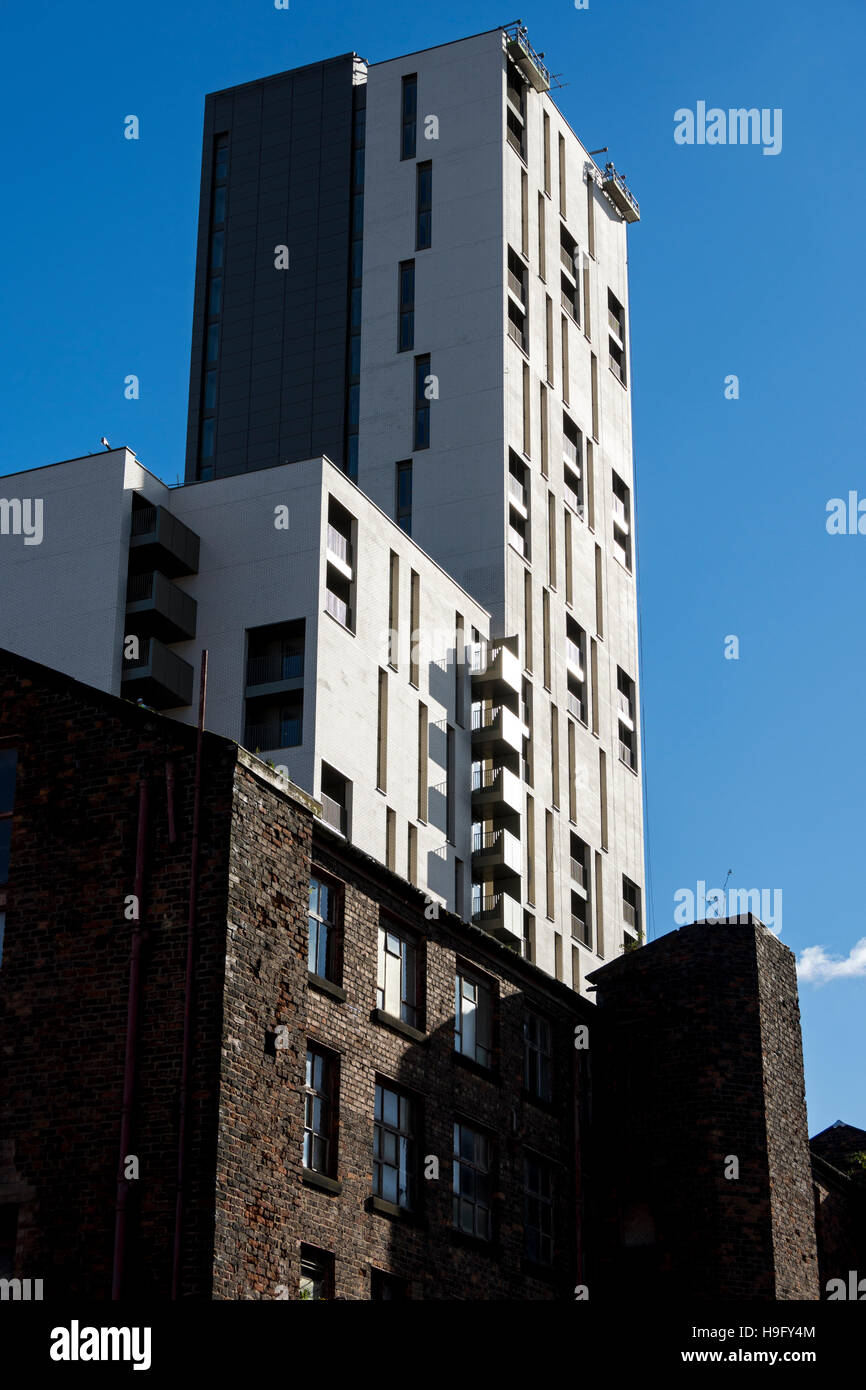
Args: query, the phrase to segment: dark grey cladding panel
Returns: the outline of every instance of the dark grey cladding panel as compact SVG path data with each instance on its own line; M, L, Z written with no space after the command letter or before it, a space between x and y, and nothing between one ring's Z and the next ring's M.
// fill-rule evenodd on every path
M327 453L338 462L342 461L351 201L350 190L353 91L351 54L209 96L206 100L190 385L186 480L196 478L205 329L213 136L226 130L230 137L221 354L218 367L215 477ZM289 246L290 269L274 269L274 246ZM277 447L261 443L264 434L276 437L278 420L291 420Z

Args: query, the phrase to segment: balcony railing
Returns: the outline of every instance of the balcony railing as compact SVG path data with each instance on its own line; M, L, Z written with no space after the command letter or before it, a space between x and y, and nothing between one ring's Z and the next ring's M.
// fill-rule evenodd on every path
M587 888L586 879L586 870L585 865L580 859L570 856L570 871L572 880L585 889Z
M619 317L609 307L608 311L609 319L609 327L617 336L622 344L624 341L624 331L622 323Z
M637 913L635 907L630 903L623 901L623 919L626 925L633 931L638 932L638 928Z
M579 453L577 444L566 434L563 438L563 457L575 470L579 471Z
M602 188L623 216L627 223L640 221L639 204L629 189L623 176L617 172L613 164L609 162L606 166L602 178Z
M572 936L586 945L591 946L591 932L587 924L577 914L571 913L571 928Z
M509 268L508 273L508 285L510 290L519 300L522 305L525 301L525 296L524 283L522 278L516 274Z
M127 581L126 602L131 603L140 601L152 597L154 578L153 571L136 574L130 574Z
M335 527L329 523L327 530L327 549L346 565L351 568L352 561L351 557L352 549L349 539Z
M570 690L567 692L567 711L582 722L586 723L585 708L585 704L582 698Z
M527 506L525 485L512 473L509 473L509 496L525 510Z
M302 739L302 720L297 718L282 720L274 720L263 723L247 723L245 731L245 746L251 750L273 750L300 746Z
M507 321L507 325L509 336L520 346L522 350L526 351L527 347L525 328L522 327L515 323L513 319L509 316Z
M250 686L272 683L302 677L304 669L304 652L300 651L295 653L283 654L276 653L250 656L247 661L246 684Z
M565 246L561 244L560 249L561 262L564 269L576 280L577 276L574 253L569 251Z
M629 525L624 502L619 498L615 496L613 500L613 516L615 524L623 531L628 533Z
M342 834L346 834L347 815L346 808L339 802L322 792L320 798L322 806L322 813L324 821Z
M631 701L628 695L621 690L617 690L617 707L620 718L627 722L630 727L633 727L633 714Z
M158 510L156 506L148 506L134 509L131 518L131 532L133 536L145 534L153 530L156 524Z
M504 27L510 50L524 73L536 91L548 91L550 84L550 74L542 60L529 42L526 29L518 20Z
M564 496L565 500L576 513L582 515L583 509L580 497L577 491L566 483L564 487Z
M636 754L632 746L619 739L619 756L621 761L634 770L636 765Z
M348 604L328 589L325 595L325 603L326 611L334 617L345 627L350 627L350 610Z
M579 645L571 639L567 637L566 642L566 655L569 666L582 678L584 673L583 666L583 657L581 649Z

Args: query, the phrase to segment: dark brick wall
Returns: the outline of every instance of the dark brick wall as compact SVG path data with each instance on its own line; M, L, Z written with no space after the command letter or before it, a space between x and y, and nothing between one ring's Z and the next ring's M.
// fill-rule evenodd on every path
M333 1255L335 1297L369 1300L371 1267L405 1280L412 1299L571 1298L574 1279L573 1023L592 1009L489 940L446 915L427 920L422 896L316 826L310 848L309 825L281 797L239 770L235 809L217 1199L216 1297L235 1298L295 1297L300 1273L300 1248L303 1243ZM423 1112L423 1154L439 1158L439 1180L422 1181L421 1211L411 1220L383 1214L371 1203L374 1093L377 1074L411 1091ZM426 1037L418 1042L374 1020L380 911L390 911L419 935L426 983ZM452 1125L456 1116L474 1119L496 1137L496 1231L490 1246L458 1238L452 1231L451 1190ZM304 1066L307 1039L338 1056L340 1108L336 1178L342 1191L326 1192L304 1182L301 1169ZM457 954L493 982L498 1000L496 1065L491 1076L457 1061L453 1044L454 976ZM342 1000L307 984L306 889L310 852L315 869L343 888ZM527 1147L557 1163L558 1253L551 1276L540 1276L523 1265L523 1153ZM555 1105L536 1105L523 1096L523 1014L527 999L551 1021L555 1031ZM289 1046L265 1053L265 1033L287 1024Z
M0 657L0 737L19 750L6 931L0 982L0 1135L0 1199L20 1205L16 1267L23 1277L43 1277L46 1299L75 1294L100 1299L110 1295L132 923L124 918L124 898L134 890L139 779L149 782L150 810L144 904L139 1060L130 1151L139 1157L141 1177L131 1185L126 1291L164 1295L170 1287L195 742L195 731L17 658ZM188 1236L185 1249L185 1289L208 1292L211 1254L213 1141L216 1121L231 778L236 749L207 735L202 807L195 1034L189 1122ZM176 844L168 844L165 762L174 764Z
M594 1230L595 1274L600 1290L614 1296L624 1281L639 1281L649 1296L808 1298L818 1297L796 981L792 953L761 926L721 922L685 927L594 973L606 1042L596 1062L596 1127L592 1163L599 1180L598 1218ZM729 1155L739 1162L739 1178L724 1177Z

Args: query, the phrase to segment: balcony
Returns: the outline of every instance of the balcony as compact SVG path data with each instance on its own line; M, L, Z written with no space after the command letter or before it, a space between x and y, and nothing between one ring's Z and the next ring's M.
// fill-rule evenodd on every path
M479 696L483 694L495 699L518 697L521 690L521 674L519 658L507 645L501 643L481 643L472 651L471 682L473 693Z
M525 485L514 474L509 472L508 479L508 491L510 504L517 509L524 519L528 519L528 510L527 495Z
M619 498L614 495L613 502L613 516L614 524L627 535L629 531L629 523L624 502Z
M327 538L326 542L327 560L350 582L353 578L353 559L351 541L333 525L329 523L327 527Z
M322 817L325 822L346 837L348 820L346 807L325 793L321 793L319 798L322 805Z
M508 755L518 756L522 750L522 726L518 716L506 707L501 705L486 709L474 706L472 712L472 743L473 757L477 760L487 757L495 760Z
M510 313L507 322L507 327L509 335L525 353L528 351L528 347L527 338L524 326L514 320Z
M300 746L302 742L302 722L300 717L286 719L277 719L260 723L247 723L245 727L244 746L254 753L272 751Z
M196 634L197 602L158 570L129 574L126 597L126 611L128 616L135 617L134 630L144 635L153 635L168 643L192 639Z
M472 854L472 877L477 881L507 877L520 877L522 873L523 859L521 840L509 831L502 828L491 831L477 831L473 833Z
M149 505L134 508L132 512L129 551L130 570L134 572L157 570L171 578L198 572L200 541L199 537L163 507Z
M514 22L504 27L508 53L536 92L548 92L550 85L550 75L539 54L535 52L528 40L526 28L518 22Z
M506 939L522 939L523 929L523 916L519 901L504 893L499 892L490 895L482 896L473 903L472 921L476 925L496 936Z
M604 192L628 224L640 221L639 204L628 188L624 177L617 172L612 163L608 163L602 176L601 186Z
M262 654L253 654L248 657L246 671L246 695L265 695L300 689L302 685L304 670L304 651L288 653L273 652Z
M577 272L575 264L575 254L565 246L560 244L560 252L561 264L564 270L576 281L577 277Z
M471 800L473 819L483 820L521 813L523 805L522 785L518 776L505 767L485 767L475 766L472 773L472 793Z
M146 704L158 709L174 708L191 704L194 678L193 667L163 644L157 637L147 636L140 641L139 657L122 661L121 692L124 697L134 700L140 699Z
M621 739L619 741L619 759L633 770L636 770L636 752L632 746Z
M580 476L580 458L577 443L566 434L563 437L563 457L566 463Z

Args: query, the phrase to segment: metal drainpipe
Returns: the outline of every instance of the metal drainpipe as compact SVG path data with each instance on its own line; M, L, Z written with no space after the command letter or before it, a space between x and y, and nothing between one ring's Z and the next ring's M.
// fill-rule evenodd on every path
M186 1119L192 1039L192 997L194 977L195 930L197 905L200 810L202 745L206 700L208 651L204 649L201 657L198 727L197 731L191 852L183 1033L179 1112L177 1182L171 1299L179 1298L180 1285L184 1196Z
M148 782L143 778L139 783L139 799L134 893L136 898L136 908L131 943L125 1058L117 1180L115 1234L112 1285L112 1301L121 1298L124 1269L127 1206L129 1185L124 1173L126 1157L129 1151L134 1100L140 987L140 960L143 937L142 916L143 890L147 839L148 797Z

